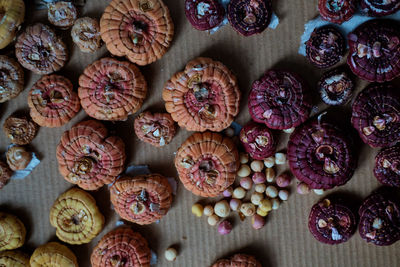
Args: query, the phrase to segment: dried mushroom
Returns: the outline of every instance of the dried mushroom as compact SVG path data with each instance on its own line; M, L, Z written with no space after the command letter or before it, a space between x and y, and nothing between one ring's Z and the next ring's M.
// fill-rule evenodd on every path
M276 142L274 138L273 134L265 125L259 124L251 121L245 125L240 132L240 140L245 149L247 153L249 153L250 157L257 160L261 160L267 158L271 156L275 153L276 147Z
M100 33L100 28L99 23L96 19L88 17L84 17L76 20L72 28L71 32L71 36L73 41L78 47L81 51L87 53L91 53L96 51L101 48L102 44Z
M378 181L387 186L400 187L400 145L395 146L382 149L376 156L375 161L374 174Z
M4 55L0 55L0 104L16 97L23 91L24 87L24 73L22 68L18 62L13 59L9 57Z
M211 267L262 267L261 263L259 261L258 262L254 256L245 254L236 254L231 257L232 258L226 259L221 259L214 263Z
M217 0L185 0L185 13L186 17L193 27L198 30L202 31L209 30L216 27L221 24L224 19L225 15L225 10L221 3Z
M8 164L0 160L0 189L2 189L7 183L11 177L12 175L12 171L9 167Z
M13 143L19 145L25 145L30 143L35 137L37 133L38 129L38 125L29 118L24 116L10 115L5 121L3 125L3 129L6 135L11 141Z
M125 155L125 146L122 140L116 136L108 136L108 132L105 126L98 121L88 120L77 124L63 134L57 148L57 158L61 175L68 181L86 190L94 190L98 189L105 184L111 183L124 169Z
M150 267L151 252L147 242L140 234L127 227L121 227L107 233L99 242L95 247L91 255L91 263L93 267L108 267L125 266L146 267Z
M71 27L74 23L77 18L78 14L77 10L73 3L69 1L54 1L56 2L52 2L48 3L48 19L50 23L57 27L59 27L62 29L67 29Z
M322 19L330 22L340 24L351 19L353 15L356 11L357 5L358 0L318 0L318 9L320 13Z
M30 259L28 255L20 251L16 250L12 250L12 251L9 250L7 251L0 252L0 266L11 267L24 267L29 266L29 259Z
M150 224L160 219L167 214L172 202L172 189L166 178L158 174L151 174L149 175L141 175L133 177L123 177L117 180L110 188L110 197L115 210L122 218L128 221L143 225L146 224Z
M45 266L64 267L78 267L77 259L73 252L67 247L57 242L50 242L36 248L32 255L30 259L30 267L41 267Z
M220 131L230 126L239 111L240 93L236 78L230 70L220 62L207 58L200 57L188 62L184 70L175 74L165 85L163 91L163 97L166 109L180 126L185 128L190 131L204 131L208 130L215 131Z
M11 146L7 151L6 153L7 163L9 165L10 169L14 171L21 170L25 169L31 161L32 159L32 152L27 151L25 147L21 146Z
M0 251L11 250L21 247L25 242L26 230L24 224L15 216L11 214L0 212Z
M8 44L12 42L16 36L16 33L19 29L24 20L25 12L25 4L23 0L2 0L0 3L0 49L5 48Z
M396 0L361 0L360 2L360 6L361 10L369 16L379 17L382 16L386 16L394 13L400 10L400 1Z
M28 98L28 104L30 108L30 114L32 118L38 125L48 127L59 127L70 121L80 110L80 104L78 94L73 89L72 83L66 78L64 76L52 74L53 75L44 75L34 84L29 93Z

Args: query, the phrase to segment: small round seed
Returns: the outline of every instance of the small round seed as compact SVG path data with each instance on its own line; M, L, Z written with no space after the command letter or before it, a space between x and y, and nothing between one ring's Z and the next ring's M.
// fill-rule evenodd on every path
M245 189L241 187L238 187L234 189L233 194L233 198L239 199L243 199L246 195L246 191Z
M231 197L233 192L233 188L232 187L228 187L227 189L223 191L223 196L226 197Z
M264 184L257 184L255 187L255 191L259 193L264 193L266 189L266 185Z
M241 201L241 200L233 198L230 200L230 204L229 202L231 210L236 211L238 210L242 202Z
M251 203L253 203L253 204L258 206L259 204L260 206L260 202L264 199L264 195L262 193L254 192L251 196Z
M232 230L232 225L229 221L225 220L221 222L218 226L218 230L219 234L224 235L225 235L229 234Z
M247 217L250 216L254 215L256 211L256 208L254 204L250 203L242 203L242 205L240 207L240 212Z
M240 156L240 162L241 164L245 164L248 163L249 159L249 157L247 153L241 153Z
M253 182L251 178L249 177L245 177L241 179L240 182L240 186L244 188L246 190L250 190L252 188Z
M282 165L286 163L286 154L282 153L283 152L279 152L275 154L275 164L278 165Z
M266 217L268 215L268 211L263 210L260 206L257 208L257 209L256 213L261 216Z
M279 199L275 198L271 200L272 204L272 208L273 210L277 210L279 208L280 204L280 203Z
M265 192L268 197L273 198L277 197L278 195L278 191L276 187L271 185L266 188L266 192Z
M264 217L257 214L254 214L252 218L252 227L257 230L262 228L263 227L264 227L266 221L265 221Z
M289 194L290 193L286 190L280 190L278 194L279 198L283 201L284 201L288 200Z
M272 156L270 157L269 157L265 159L264 160L264 164L266 168L270 168L274 167L275 163L275 158L276 157Z
M192 213L198 217L201 217L203 213L204 208L203 207L201 204L197 203L193 205L192 206Z
M241 177L246 177L250 175L251 174L251 170L249 166L244 164L242 164L239 169L237 173L238 176Z
M217 202L214 207L214 211L216 215L223 218L228 216L230 212L230 207L227 201L225 200L220 200L222 201Z
M252 179L255 184L261 184L266 182L266 177L264 173L260 172L256 172L252 175Z
M274 181L276 173L275 175L275 172L274 168L268 168L265 170L265 174L267 182L272 183Z
M214 215L209 216L207 219L208 224L212 226L218 225L217 224L219 221L219 217L217 215L213 214Z
M302 182L298 184L297 187L297 192L302 195L309 194L310 192L310 187L305 183Z
M165 255L166 260L170 261L174 261L176 259L177 255L178 254L176 249L171 247L166 250L164 255Z
M207 205L204 207L203 214L206 216L210 216L214 214L214 209L211 205Z
M259 208L265 212L268 212L272 210L272 201L269 199L263 199L260 203Z
M276 183L279 187L283 188L289 186L291 182L291 178L290 177L287 173L284 173L276 177Z
M264 166L263 162L259 160L256 160L252 161L250 167L251 167L251 171L252 170L255 172L261 172L263 170Z

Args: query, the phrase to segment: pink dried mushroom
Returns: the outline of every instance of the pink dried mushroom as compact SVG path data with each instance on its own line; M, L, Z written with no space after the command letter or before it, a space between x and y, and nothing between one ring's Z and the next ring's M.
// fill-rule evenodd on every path
M346 132L339 128L329 123L321 122L319 116L318 120L313 120L303 125L299 128L290 136L287 153L290 169L297 179L307 184L313 189L328 189L345 184L353 175L357 164L357 158L353 150L353 145Z
M344 55L346 46L344 36L334 27L330 25L317 28L313 31L309 39L306 43L306 54L309 61L315 66L319 68L327 68L332 66L339 62Z
M323 243L332 245L346 242L355 232L357 228L357 221L355 215L349 207L338 201L328 199L324 199L313 206L309 215L308 226L310 231L314 238Z
M322 99L326 104L331 105L341 105L347 103L350 99L354 90L355 86L354 81L348 72L343 67L339 67L328 71L323 74L318 83L318 88Z
M296 74L291 72L278 70L269 70L258 80L253 83L249 98L248 104L249 112L253 120L259 123L264 123L268 127L272 129L288 129L296 127L305 121L309 116L312 107L311 98L307 84Z
M394 243L400 239L400 205L398 201L394 201L392 197L382 192L374 192L365 199L359 210L360 221L359 224L359 232L361 237L366 241L379 246L387 246Z
M227 12L229 22L234 29L239 33L244 36L248 36L261 33L267 28L270 23L272 14L272 5L270 0L231 0L228 5Z
M37 74L48 74L60 70L65 65L68 58L68 51L64 42L55 33L50 27L40 23L35 24L27 27L23 33L18 37L15 46L16 52L16 56L20 64L25 68Z
M250 157L254 159L261 160L270 156L274 154L276 150L276 143L272 133L265 125L259 124L251 121L245 125L240 132L240 140L245 149L247 153L249 153Z
M363 141L372 147L382 147L391 146L398 142L400 138L400 91L389 84L373 84L366 87L356 98L352 106L352 116L351 121L354 127L358 132Z
M360 2L360 6L363 12L367 14L369 16L379 17L380 16L386 16L394 13L400 10L400 1L398 0L361 0Z
M141 141L145 142L157 147L161 147L170 143L176 133L176 129L174 121L169 113L152 113L147 111L140 114L135 118L134 125L135 132L138 137Z
M400 187L400 145L395 145L397 146L390 147L383 149L376 155L375 160L374 174L377 179L384 185L396 187Z
M353 72L362 79L372 82L385 82L391 80L400 75L400 27L397 21L391 20L370 20L360 25L352 32L348 34L349 53L347 58L347 62Z
M221 4L218 0L185 0L185 14L187 18L193 27L198 30L202 31L209 30L219 25L223 20L225 16L225 10Z
M320 13L322 19L330 22L340 24L348 20L352 17L356 10L357 0L318 0L318 9Z

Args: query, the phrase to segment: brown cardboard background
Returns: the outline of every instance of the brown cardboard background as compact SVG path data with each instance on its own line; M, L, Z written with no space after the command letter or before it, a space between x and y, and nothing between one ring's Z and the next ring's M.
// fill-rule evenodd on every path
M144 227L133 225L134 229L146 236L151 248L159 254L158 266L208 266L217 259L237 251L244 251L256 255L265 266L400 266L400 242L389 247L378 247L365 243L357 233L347 243L336 246L323 245L314 240L307 228L308 209L321 197L311 194L305 197L293 193L278 211L269 214L267 224L261 231L251 229L249 218L243 223L234 215L235 227L229 236L219 236L215 229L208 225L205 218L198 219L191 214L190 207L198 198L179 186L178 194L170 211L160 223ZM259 35L245 38L240 36L228 25L212 35L194 30L185 18L183 0L164 0L170 9L175 26L175 37L169 52L158 62L141 68L149 84L148 98L141 109L163 110L161 94L163 85L173 73L184 68L186 62L197 56L208 56L223 62L236 73L243 96L240 113L236 121L242 124L248 120L247 97L252 81L260 77L265 70L276 67L293 70L304 76L314 90L321 71L311 66L297 51L305 22L317 15L317 0L274 0L274 9L281 20L276 30L269 29ZM30 146L39 154L43 162L24 180L12 180L0 193L0 209L15 213L21 217L28 229L26 250L31 252L36 246L55 239L55 229L50 226L48 216L51 205L58 196L71 186L59 174L55 157L55 149L62 133L87 116L82 110L70 123L58 129L42 128ZM176 176L173 164L174 153L182 142L191 134L181 129L171 144L161 149L139 142L133 132L133 115L127 122L107 123L110 129L118 129L116 134L122 136L127 146L128 163L149 165L152 170L168 176ZM360 149L359 167L352 180L344 186L334 190L353 194L358 201L366 196L379 185L372 173L374 157L378 150L362 145ZM92 247L105 233L114 228L118 218L112 210L106 186L93 194L106 218L106 228L91 244L82 246L69 246L76 252L81 266L91 266L88 261ZM85 66L97 59L108 54L104 46L96 54L84 54L74 47L68 64L60 73L71 79L76 87L78 78ZM25 91L15 99L0 106L0 124L15 110L28 110L26 99L30 87L40 77L26 71L27 82ZM81 11L81 15L99 17L109 0L87 0L87 4ZM167 263L163 257L164 249L173 244L178 244L180 255L174 263ZM36 10L34 16L28 15L27 21L45 20L45 12ZM1 130L0 135L0 152L5 150L9 141ZM348 112L344 112L345 118L335 111L330 113L334 118L349 120ZM279 148L285 148L287 135L281 135ZM358 91L364 86L366 82L358 82ZM28 5L27 13L32 15L33 7ZM70 41L69 32L64 32L65 39ZM319 102L320 108L325 108L315 96L315 103Z

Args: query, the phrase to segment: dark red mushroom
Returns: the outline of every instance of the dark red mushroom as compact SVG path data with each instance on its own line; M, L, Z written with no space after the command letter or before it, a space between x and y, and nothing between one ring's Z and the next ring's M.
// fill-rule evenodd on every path
M225 11L221 3L217 0L185 0L185 14L188 20L195 29L202 31L209 30L219 25L223 20L225 16Z
M334 27L330 25L317 28L313 31L309 39L306 43L306 54L309 61L315 66L319 68L327 68L334 65L340 61L343 56L345 52L345 40L341 33Z
M379 17L377 16L384 16L392 14L396 12L400 9L400 1L398 0L361 0L360 4L361 10L369 16Z
M309 215L308 227L312 235L319 241L323 243L332 245L346 242L355 232L357 228L357 222L356 217L352 210L344 204L338 201L334 201L326 198L320 201L313 206Z
M375 158L375 162L374 173L376 178L384 185L396 187L400 187L400 144L395 146L386 148L382 150L377 154Z
M239 33L244 36L248 36L260 33L264 31L268 26L271 20L272 12L272 7L271 0L231 0L228 5L227 14L228 12L228 19L233 28Z
M308 118L311 111L312 105L308 87L306 83L296 74L292 72L277 70L268 70L261 78L253 83L249 98L248 104L249 112L254 121L261 123L265 123L270 129L288 129L296 127L302 123Z
M296 129L290 137L288 145L287 153L290 169L297 179L309 185L310 188L317 189L328 189L345 184L353 175L357 164L357 159L353 149L353 145L346 132L329 123L321 122L320 118L317 120L312 120Z
M330 22L340 24L348 20L352 17L356 10L357 0L319 0L318 5L318 9L320 13L322 19Z
M276 149L276 143L273 136L272 132L264 125L256 123L252 121L245 125L242 129L240 133L240 140L245 149L247 153L249 153L250 157L254 159L261 160L273 155Z
M375 192L367 197L364 201L359 210L360 219L359 228L360 236L366 241L379 246L385 246L393 244L400 239L400 205L398 201L396 201L387 195L380 192Z
M352 32L348 34L349 53L347 59L347 63L356 75L365 80L372 82L383 82L392 80L400 74L400 26L398 22L393 20L370 20L360 25Z
M372 84L365 88L356 98L352 106L352 116L351 121L363 141L372 147L384 147L393 145L400 140L400 90L389 84Z

